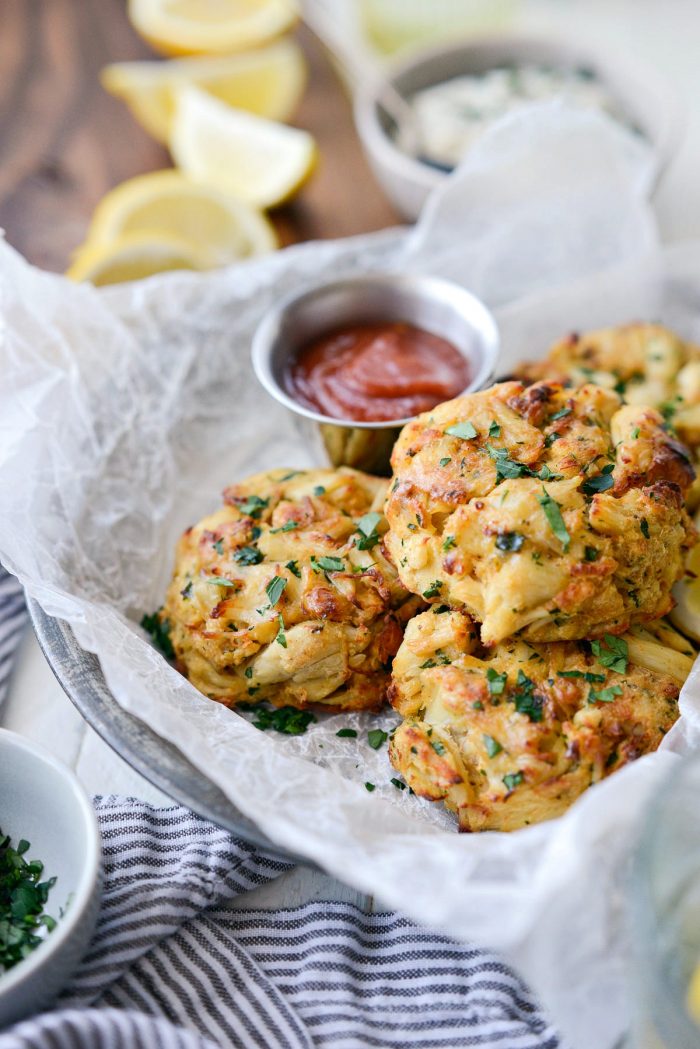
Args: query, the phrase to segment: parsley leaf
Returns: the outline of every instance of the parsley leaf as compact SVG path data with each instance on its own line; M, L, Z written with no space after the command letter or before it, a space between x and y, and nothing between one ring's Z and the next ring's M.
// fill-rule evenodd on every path
M233 553L233 557L235 561L242 565L253 565L258 564L263 561L263 555L260 550L252 546L243 546Z
M275 639L278 644L285 649L287 648L287 644L284 621L281 613L278 614L278 632Z
M223 538L219 538L213 543L213 547L220 556L223 555Z
M394 787L400 790L405 790L407 785L405 782L397 778L392 777L390 781Z
M483 741L489 758L492 758L502 751L503 748L499 742L489 735L483 733Z
M604 702L608 703L613 702L616 696L622 694L622 688L616 684L605 689L596 692L593 688L590 689L587 703L592 704L596 702Z
M174 659L175 653L170 636L170 623L168 619L161 619L160 614L161 609L149 615L145 613L140 622L141 627L151 635L155 644L168 659Z
M299 527L298 521L290 520L283 525L279 527L270 530L270 534L285 533L295 529Z
M584 557L587 562L594 562L598 559L599 555L599 551L594 547L590 546L586 546L584 550Z
M462 439L469 440L474 438L477 436L477 432L472 423L468 421L465 421L454 424L446 429L444 432L449 435Z
M358 734L356 730L351 728L342 728L336 732L336 736L340 738L356 738Z
M550 422L552 422L566 417L572 413L572 409L568 407L564 407L558 411L553 414L550 418Z
M452 461L450 457L444 457L439 460L439 465L444 468L445 467Z
M642 534L646 539L650 539L650 532L648 523L646 519L642 518L640 522L640 529Z
M604 641L597 640L591 641L591 649L599 664L618 673L626 673L628 658L628 645L624 639L607 634L604 634Z
M365 787L368 792L373 792L375 789L375 784L371 782L365 782Z
M561 541L564 551L567 552L570 542L570 536L566 528L561 512L560 505L543 489L543 494L538 497L538 501L542 507L548 522L555 536Z
M218 576L211 577L205 577L202 581L212 584L223 586L227 588L236 588L238 584L234 581Z
M43 871L43 864L37 860L27 861L24 857L30 847L30 843L22 838L13 848L10 838L0 831L0 980L4 972L23 960L28 954L43 942L42 929L52 931L56 926L55 920L43 912L50 891L56 882L56 878L40 881Z
M442 588L443 584L440 580L436 580L431 583L429 588L424 591L422 596L429 599L439 596L440 591Z
M516 682L516 690L511 694L517 712L525 715L533 722L541 722L543 715L542 709L543 699L534 692L535 686L534 682L525 675L522 670L519 670Z
M245 499L237 503L238 508L241 513L256 519L260 518L264 509L266 509L269 503L269 498L263 499L256 495L250 495Z
M456 542L455 537L450 535L446 537L443 541L442 546L443 551L448 551L456 546Z
M297 560L291 560L284 565L292 574L298 578L301 578L301 572L298 566Z
M489 667L486 672L489 693L492 695L500 695L503 693L507 679L507 672L500 674L494 669Z
M311 558L312 568L326 572L341 572L345 570L345 564L341 558L330 556L325 556L318 559L314 557Z
M495 463L497 475L496 480L496 485L505 479L517 478L525 476L532 476L532 470L525 464L509 458L508 453L506 449L498 449L489 444L486 444L486 451Z
M263 730L272 729L283 734L294 735L304 734L311 723L316 721L315 715L308 711L302 710L289 706L278 708L270 708L262 703L248 706L250 711L256 714L257 719L253 723L254 727Z
M357 530L361 534L362 538L357 541L356 545L359 550L366 550L370 549L379 542L379 535L377 531L377 527L382 519L382 514L375 512L370 512L361 517L357 522Z
M522 770L514 773L510 773L503 777L503 781L508 791L511 791L523 782L524 776Z
M276 605L287 585L287 580L283 577L275 575L266 586L265 590L271 606Z
M313 495L318 497L323 496L326 492L325 486L318 485L313 488Z
M377 750L381 747L388 738L388 734L384 731L380 729L373 729L368 731L367 736L369 745L372 749Z
M495 541L496 548L504 552L516 552L520 550L524 542L524 536L516 532L510 532L506 531L498 534Z
M614 480L611 471L603 472L584 481L580 487L582 492L588 495L592 495L609 490L614 484Z
M446 751L445 746L439 741L435 741L431 740L431 745L435 752L440 756L444 755Z
M602 674L598 674L591 672L583 672L576 670L569 671L563 671L557 672L557 676L572 679L580 679L584 680L588 683L603 683L606 679L606 675Z
M495 420L491 422L488 431L488 436L496 438L500 436L501 432L501 427Z

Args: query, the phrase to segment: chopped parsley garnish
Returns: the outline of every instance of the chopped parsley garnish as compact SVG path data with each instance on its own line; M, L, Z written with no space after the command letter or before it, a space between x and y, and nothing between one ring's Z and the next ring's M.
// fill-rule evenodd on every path
M446 751L445 746L439 741L431 741L431 745L435 752L441 757Z
M340 738L356 738L358 734L356 730L351 728L342 728L336 732L336 736Z
M554 431L545 437L544 442L545 447L549 448L554 443L562 437L562 435Z
M295 529L299 527L299 523L293 520L289 520L283 525L279 527L270 530L270 534L285 533Z
M562 479L563 475L554 473L547 464L543 464L536 475L539 479L544 481L547 480L553 481Z
M432 609L433 614L443 614L450 611L450 605L440 604L442 605L434 606Z
M193 585L191 579L180 592L181 597L185 600L189 600L191 597Z
M638 427L634 427L631 432L631 438L634 439L638 439L640 434L640 428Z
M558 411L553 414L550 418L550 422L552 422L564 418L572 413L572 409L569 407L564 407Z
M604 702L609 703L614 701L615 697L622 694L622 688L616 684L605 689L596 692L593 688L590 689L588 697L588 703L592 704L596 702Z
M263 499L256 495L250 495L243 501L238 504L238 508L241 513L256 519L260 519L263 511L269 505L269 499ZM284 481L286 478L282 478Z
M287 481L297 476L299 476L304 472L297 470L292 470L280 478L280 482Z
M248 679L251 679L253 676L253 671L252 667L248 666L244 672L244 676Z
M614 479L611 474L614 468L614 464L608 464L602 468L601 473L584 481L580 487L582 492L588 495L592 495L609 490L614 484Z
M388 734L384 731L380 729L373 729L368 731L367 738L369 745L372 749L377 750L384 744L388 737Z
M446 434L462 439L469 440L474 438L477 436L477 432L472 423L468 421L458 423L454 424L445 430Z
M576 670L569 671L559 671L557 676L569 679L581 679L589 683L603 683L606 679L606 675L602 674L598 674L591 672L584 672Z
M640 529L642 534L646 539L650 539L650 532L648 523L646 519L642 518L640 522Z
M587 562L594 562L598 559L599 555L599 551L595 547L589 546L585 546L584 551L584 557Z
M213 547L219 555L223 555L223 538L219 538L213 543Z
M439 460L439 465L444 468L445 467L452 461L450 457L444 457Z
M522 670L519 670L516 682L516 690L511 695L517 712L525 715L533 722L542 722L542 697L534 693L535 683L525 675Z
M443 551L448 551L456 546L456 541L454 536L451 535L446 537L443 541L442 546Z
M377 528L382 519L382 514L375 512L370 512L361 517L357 522L357 529L361 537L356 543L358 550L368 550L378 543L380 538L378 533Z
M627 669L628 655L628 646L626 640L605 633L603 641L595 640L591 642L591 650L600 665L618 673L625 673Z
M490 735L484 734L482 738L489 758L492 758L502 751L502 745L492 737Z
M211 584L218 585L228 588L236 588L238 584L234 581L218 576L211 577L205 577L203 581Z
M503 777L503 781L508 791L511 791L523 782L524 776L522 770L514 773L510 773Z
M284 565L292 574L298 578L301 578L301 572L298 566L297 560L291 560Z
M168 619L161 619L160 614L161 609L149 615L145 613L140 622L141 627L151 635L154 643L168 659L174 659L175 653L170 636L170 623Z
M424 591L422 596L428 599L438 597L443 585L442 581L436 580L431 583L429 588Z
M481 701L477 700L472 703L472 708L476 710L483 710L484 708L483 704Z
M233 553L233 557L235 561L244 566L258 564L263 561L263 555L260 550L253 546L243 546Z
M503 552L516 552L520 550L524 542L524 536L516 532L510 532L506 531L498 534L495 541L496 548Z
M543 489L543 494L538 497L538 501L542 507L548 522L555 536L561 541L564 551L567 552L570 542L570 536L566 528L561 512L560 505Z
M318 497L322 496L326 494L326 490L324 486L318 485L313 488L313 495Z
M256 715L257 719L253 723L254 727L263 730L272 729L283 734L294 735L304 734L311 723L316 721L315 715L311 712L288 706L277 708L270 708L263 704L250 705L248 709Z
M375 789L375 784L371 782L365 782L364 786L368 792L373 792Z
M501 427L495 420L490 423L488 432L488 436L495 438L500 436L501 432Z
M330 556L326 556L319 558L312 557L311 562L312 568L317 571L320 570L326 572L341 572L345 570L345 564L341 558Z
M285 631L285 626L282 614L280 612L278 618L278 632L275 639L280 646L286 649L287 647L287 643Z
M500 674L493 668L487 668L486 675L490 695L500 695L503 693L507 679L507 672Z
M266 586L265 591L268 597L271 606L276 605L287 585L287 580L283 577L275 575Z
M52 931L57 924L53 918L43 913L51 889L56 882L56 877L40 882L44 869L41 861L24 859L31 845L23 838L13 848L10 838L0 831L0 976L25 958L43 942L42 930Z
M486 450L489 455L496 464L496 485L505 479L516 478L533 475L530 467L523 463L509 458L507 450L495 448L489 444L486 444Z
M406 783L401 780L392 777L390 781L394 787L400 790L405 790L407 785Z

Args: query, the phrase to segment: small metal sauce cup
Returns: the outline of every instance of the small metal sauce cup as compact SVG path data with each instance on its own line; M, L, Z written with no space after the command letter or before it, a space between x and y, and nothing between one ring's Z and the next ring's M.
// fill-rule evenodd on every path
M399 431L411 418L366 422L330 418L295 400L285 385L286 374L297 353L314 339L348 325L405 322L447 339L470 362L472 379L464 392L480 389L490 382L495 368L499 346L498 331L493 317L483 303L460 286L445 280L432 277L378 274L341 279L286 298L263 318L253 337L252 360L256 376L268 393L291 411L305 436L332 466L344 465L380 475L390 475L390 455Z

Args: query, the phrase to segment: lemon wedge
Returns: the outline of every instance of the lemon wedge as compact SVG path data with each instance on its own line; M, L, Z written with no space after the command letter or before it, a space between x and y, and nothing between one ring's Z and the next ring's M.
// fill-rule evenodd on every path
M156 50L167 55L204 54L229 54L264 44L292 27L298 18L298 8L294 0L129 0L128 13L134 28Z
M700 641L700 542L688 552L685 564L685 574L681 580L675 584L673 591L676 604L670 615L672 622L681 630L696 641ZM695 514L694 523L696 528L700 529L700 512Z
M122 183L105 195L95 210L87 238L89 245L105 245L126 235L139 234L173 237L192 246L197 256L209 267L225 265L244 258L269 252L277 247L276 235L270 223L262 214L228 193L194 182L178 171L169 169L138 176Z
M101 80L106 90L125 101L138 121L158 141L166 143L175 107L175 93L185 85L197 86L230 105L272 120L285 121L290 117L299 103L306 81L306 63L300 48L291 40L282 40L263 48L234 55L219 57L195 57L176 60L114 63L102 69Z
M198 254L196 247L186 241L172 236L148 234L129 234L106 244L84 244L77 252L67 275L75 281L88 281L98 286L138 280L161 272L180 269L201 270L208 268L207 259Z
M186 87L178 92L176 110L169 141L170 149L176 165L193 179L228 191L256 207L267 208L281 203L294 194L310 175L316 163L317 149L312 136L304 131L261 118L229 106L196 87Z

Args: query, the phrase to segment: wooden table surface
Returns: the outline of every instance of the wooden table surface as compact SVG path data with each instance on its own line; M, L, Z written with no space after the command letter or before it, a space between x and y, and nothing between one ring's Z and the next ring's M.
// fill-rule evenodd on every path
M130 26L125 13L126 0L0 0L0 204L0 222L9 242L32 262L49 270L64 271L71 253L82 241L93 209L104 193L123 179L171 165L168 154L135 121L124 103L106 93L99 84L99 71L108 62L156 57ZM382 228L400 221L372 178L354 130L350 104L321 46L302 28L296 33L309 61L309 83L293 123L310 131L319 143L321 158L317 171L295 200L272 214L283 243L320 238L333 238Z

